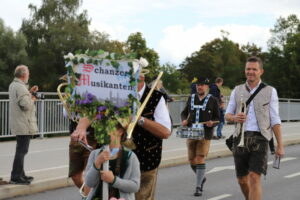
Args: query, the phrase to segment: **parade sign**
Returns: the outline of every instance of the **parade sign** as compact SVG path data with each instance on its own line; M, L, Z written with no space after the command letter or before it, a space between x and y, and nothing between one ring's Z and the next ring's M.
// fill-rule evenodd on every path
M66 63L67 73L67 80L68 84L65 89L65 93L68 98L67 101L73 116L84 117L88 117L92 123L91 125L94 129L95 136L99 144L109 144L110 134L116 130L116 125L120 124L125 128L134 117L138 108L139 101L138 100L137 83L141 69L148 64L146 60L141 58L140 60L134 59L134 55L130 54L120 55L113 53L108 53L101 50L97 51L87 51L84 53L77 53L74 55L70 53L64 57Z
M75 93L82 96L87 93L93 94L98 100L102 102L109 101L114 105L120 107L125 106L128 102L129 95L136 96L136 89L135 85L130 83L130 79L132 74L131 68L126 61L120 61L118 68L113 67L113 66L108 64L110 60L104 60L103 62L96 65L94 64L79 64L76 69L76 73L80 74L78 82L75 88Z

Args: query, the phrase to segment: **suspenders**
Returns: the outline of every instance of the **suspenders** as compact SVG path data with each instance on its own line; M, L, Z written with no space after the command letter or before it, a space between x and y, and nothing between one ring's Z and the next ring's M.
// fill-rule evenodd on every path
M203 112L206 108L206 106L208 101L211 96L211 94L208 94L205 98L203 105L195 105L195 99L196 95L194 94L192 94L191 99L191 111L196 110L196 117L195 121L192 125L192 128L203 128L203 124L199 124L200 116L200 108Z

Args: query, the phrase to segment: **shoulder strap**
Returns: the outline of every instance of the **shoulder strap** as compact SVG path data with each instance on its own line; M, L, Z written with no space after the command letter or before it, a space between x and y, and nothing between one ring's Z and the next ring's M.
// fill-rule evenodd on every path
M253 99L258 93L260 90L266 86L267 85L261 82L259 86L256 90L249 98L246 102L246 106L248 106Z

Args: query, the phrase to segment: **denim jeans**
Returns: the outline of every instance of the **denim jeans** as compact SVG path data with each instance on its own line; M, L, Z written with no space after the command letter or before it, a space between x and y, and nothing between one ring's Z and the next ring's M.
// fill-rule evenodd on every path
M217 137L222 137L222 129L224 125L224 122L220 122L217 126Z
M21 177L25 176L24 169L24 158L25 156L28 152L31 135L17 135L16 138L16 150L13 164L13 168L11 174L11 179L14 180L20 179Z

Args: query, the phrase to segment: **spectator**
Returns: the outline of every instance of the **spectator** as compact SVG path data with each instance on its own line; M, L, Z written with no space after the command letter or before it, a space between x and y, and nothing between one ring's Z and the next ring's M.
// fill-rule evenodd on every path
M218 99L220 112L220 115L223 115L223 116L220 116L220 120L221 120L217 127L217 136L214 136L213 139L218 139L223 138L222 134L222 130L224 123L224 103L222 105L222 101L225 101L220 97L222 96L220 92L220 88L223 84L223 79L221 77L217 77L214 84L211 84L210 87L209 93L211 94Z
M37 124L36 114L36 110L34 102L36 101L36 97L30 94L38 91L38 87L34 86L29 90L28 90L29 70L27 66L23 65L20 65L16 67L14 74L15 77L9 87L9 120L10 130L13 135L16 135L16 150L13 163L13 170L12 168L10 183L13 184L21 184L26 185L30 184L33 179L33 177L25 175L24 168L24 158L28 151L31 136L38 131Z

